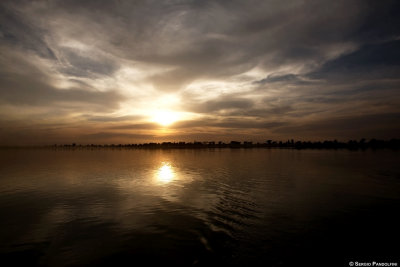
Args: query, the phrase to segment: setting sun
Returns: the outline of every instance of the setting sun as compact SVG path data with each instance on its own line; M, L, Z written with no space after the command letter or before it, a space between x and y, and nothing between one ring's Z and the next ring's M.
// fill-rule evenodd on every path
M153 117L153 121L163 126L168 126L177 121L178 119L179 121L179 116L176 112L166 111L158 111Z

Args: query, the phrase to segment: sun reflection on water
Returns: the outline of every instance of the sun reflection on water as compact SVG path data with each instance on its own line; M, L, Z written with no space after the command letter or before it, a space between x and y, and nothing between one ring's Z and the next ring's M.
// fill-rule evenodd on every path
M175 175L175 174L172 167L169 163L163 162L161 167L158 169L157 174L157 180L160 182L164 183L168 183L172 181L174 179Z

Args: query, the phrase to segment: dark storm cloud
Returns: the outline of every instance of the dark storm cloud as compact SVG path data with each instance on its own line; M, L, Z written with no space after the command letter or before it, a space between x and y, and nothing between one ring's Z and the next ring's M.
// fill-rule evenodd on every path
M337 79L340 81L351 79L398 79L400 71L400 40L393 40L382 43L363 45L356 51L327 62L317 70L307 75L309 78L316 79Z
M122 96L115 92L103 92L95 91L91 88L80 88L58 89L52 86L51 76L43 72L31 62L27 61L19 55L6 55L2 53L2 60L0 63L0 74L2 78L0 90L0 102L4 104L36 106L52 106L56 105L60 108L69 106L62 103L81 105L82 108L91 110L91 105L97 106L102 109L114 109L118 107L118 103L122 100Z
M171 128L177 129L181 129L197 127L201 128L204 127L210 127L230 129L230 130L235 129L271 129L282 126L286 126L287 124L286 122L278 121L246 120L235 118L224 118L222 119L209 119L203 120L183 121L175 123Z
M149 139L155 136L151 135L145 134L136 134L120 132L97 132L95 133L78 136L77 139L83 141L90 142L94 141L95 142L107 140L121 140L121 138L125 140L128 139L136 140L139 139Z
M265 83L285 82L297 82L301 81L299 78L299 76L294 74L288 74L280 75L274 74L276 75L268 75L268 77L259 81L256 81L256 83L264 84Z
M398 128L397 126L400 121L400 113L383 113L381 114L374 114L356 115L345 117L328 117L321 119L304 123L299 123L272 129L272 132L281 136L289 136L294 132L296 132L299 138L318 138L322 133L322 135L332 139L337 138L344 140L359 137L372 138L372 137L388 139L398 137Z
M139 130L143 129L147 130L152 129L156 129L160 128L160 126L154 123L138 123L134 124L129 124L114 126L109 127L110 129L121 130Z
M305 60L312 62L320 60L334 44L342 42L346 34L354 34L361 23L363 15L358 16L358 10L364 8L362 2L355 3L310 1L304 4L297 3L285 4L274 1L258 1L226 3L208 2L199 5L192 1L176 1L156 3L151 1L131 2L109 2L102 4L98 2L86 2L63 1L50 3L46 8L36 7L31 13L42 12L50 19L57 16L59 20L70 24L73 35L80 34L83 41L98 40L103 48L123 58L175 66L175 70L165 75L155 77L153 81L160 90L173 88L178 89L190 80L202 77L212 78L229 76L242 73L261 63L267 68L272 68L282 64L288 64ZM81 33L74 20L83 26L87 31Z
M230 117L231 116L244 116L248 117L265 118L274 118L281 117L282 119L282 116L291 112L295 111L294 107L290 104L266 104L265 107L255 109L239 109L228 113Z
M27 19L27 15L17 9L12 8L3 1L0 5L0 31L1 43L7 44L11 46L20 48L32 51L42 57L55 59L55 56L53 52L47 45L43 38L46 32L45 30L36 27L30 23Z
M82 118L89 121L98 122L123 122L141 120L145 118L142 116L108 116L90 115L83 115Z
M342 43L376 40L374 33L384 35L387 39L396 33L394 27L387 27L397 23L393 10L399 5L392 1L387 1L383 4L378 5L363 1L317 1L282 3L278 1L234 1L228 4L216 1L207 1L200 4L195 1L174 1L164 2L142 1L138 2L110 1L103 3L96 1L51 1L50 4L33 8L30 15L39 15L35 12L44 12L44 16L50 19L54 17L69 24L74 35L80 33L79 25L88 31L82 33L82 40L92 41L97 40L104 49L125 58L174 66L176 70L154 77L153 82L161 90L165 88L179 89L181 85L200 77L223 77L243 73L260 63L269 70L283 64L302 63L311 65L326 59L335 49L340 54L340 47ZM83 69L94 66L90 60L85 61L72 54L70 59ZM34 33L39 36L34 38L39 40L43 25L37 28L20 26L22 32L29 31L24 36ZM104 66L100 68L99 73L112 71ZM378 17L375 13L380 13L386 16Z
M112 92L92 92L79 89L60 90L52 88L45 84L39 82L35 83L31 83L29 87L24 83L20 81L21 77L13 77L14 79L6 80L3 84L6 89L4 90L0 90L0 102L15 105L29 105L33 106L52 105L59 105L60 109L63 105L63 103L81 104L85 104L85 107L90 109L90 104L101 106L102 109L114 109L118 107L118 101L122 100L119 95ZM12 91L8 89L12 87ZM63 107L68 107L67 105Z
M84 77L89 77L93 75L111 75L117 70L119 66L114 62L110 60L98 58L91 58L82 53L78 53L71 49L65 48L60 51L67 64L60 69L61 72L71 76Z
M268 119L261 121L248 121L241 119L231 119L215 120L183 121L176 124L172 127L179 129L183 129L195 127L199 127L199 134L205 133L201 130L209 127L225 129L226 133L235 134L235 130L243 129L252 130L266 130L265 135L277 138L287 138L296 137L302 139L316 139L320 138L321 134L327 138L347 140L353 138L362 138L360 137L370 138L374 137L388 139L398 137L398 128L397 126L400 121L400 113L383 113L381 114L371 114L331 117L327 116L306 122L298 120L284 121L268 121Z
M355 46L374 41L378 38L392 38L399 32L394 25L399 25L395 10L399 10L397 1L384 1L379 4L367 1L312 1L283 3L279 1L234 1L229 3L216 1L206 1L200 4L195 1L171 1L165 2L143 1L138 2L120 1L84 1L51 1L46 4L32 6L25 15L36 23L37 27L24 25L17 27L23 36L36 35L37 46L44 45L40 41L44 34L45 25L33 17L42 12L45 19L56 19L66 23L64 30L69 34L78 35L82 41L97 41L101 48L124 58L175 66L176 69L163 76L156 76L153 82L161 89L177 84L176 90L188 80L193 80L199 77L223 77L243 73L260 63L269 70L281 65L297 63L311 66L327 59L328 54L346 52L342 45L353 42ZM88 60L82 63L81 56L77 65L90 68L94 65ZM111 70L100 67L100 74ZM16 9L23 4L8 4ZM19 24L10 20L6 24Z
M197 103L188 103L186 109L192 111L200 113L209 113L222 111L242 109L248 109L254 106L254 102L251 100L243 98L227 96L221 96L220 98L213 100Z

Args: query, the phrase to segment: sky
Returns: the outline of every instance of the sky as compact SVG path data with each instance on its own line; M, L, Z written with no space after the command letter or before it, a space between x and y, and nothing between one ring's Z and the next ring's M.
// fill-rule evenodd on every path
M50 0L37 1L1 0L0 5L0 145L32 145L72 143L90 144L135 143L173 141L243 141L288 140L342 140L372 138L388 139L400 137L400 15L400 1L337 0L293 1L257 0L233 1L190 0L148 1Z

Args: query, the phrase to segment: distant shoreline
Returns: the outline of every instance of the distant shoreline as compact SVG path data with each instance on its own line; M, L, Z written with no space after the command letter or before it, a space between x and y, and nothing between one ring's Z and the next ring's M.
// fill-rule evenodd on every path
M252 148L278 148L301 149L347 149L351 150L366 149L400 149L400 139L383 140L373 139L368 140L364 139L358 140L350 140L347 142L340 142L336 140L314 141L296 141L292 139L284 142L280 141L267 140L266 142L260 143L261 142L254 143L250 141L246 141L242 142L238 141L232 141L228 143L211 141L199 142L170 142L154 143L132 144L79 144L75 143L69 144L60 144L36 146L0 146L1 149L22 148L41 148L64 149L204 149L215 148L219 149L226 148L231 148L235 149L239 148L243 148L247 149Z

